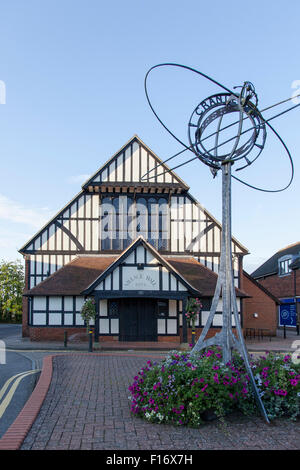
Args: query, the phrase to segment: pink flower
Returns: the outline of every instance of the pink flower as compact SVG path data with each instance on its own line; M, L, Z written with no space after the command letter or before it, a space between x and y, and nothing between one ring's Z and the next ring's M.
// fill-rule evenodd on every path
M216 373L213 378L215 382L219 384L219 381L218 374Z
M298 382L299 381L295 379L291 379L290 382L292 386L297 386Z
M287 395L287 391L286 390L278 389L279 390L274 390L274 394L277 395L281 396L285 396Z

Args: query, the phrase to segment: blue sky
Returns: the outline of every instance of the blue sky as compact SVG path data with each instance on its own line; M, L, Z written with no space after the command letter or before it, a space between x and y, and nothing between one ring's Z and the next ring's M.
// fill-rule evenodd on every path
M82 183L136 133L163 160L182 149L156 120L147 103L144 91L144 77L150 67L161 62L177 62L200 70L231 88L248 80L255 83L260 109L291 96L293 82L300 80L299 45L299 1L279 2L254 0L246 5L239 1L202 1L154 0L148 2L141 0L113 1L79 0L12 0L1 4L0 27L0 80L5 84L6 94L5 104L0 104L0 259L13 260L21 257L17 250L48 220L79 192ZM295 168L294 182L287 191L280 193L261 193L234 181L232 190L232 233L251 253L243 262L250 273L277 250L300 240L299 193L300 112L299 108L272 122L285 141L293 157ZM179 137L187 142L187 123L193 110L208 94L221 91L190 72L171 68L156 70L149 78L149 92L154 105L162 118ZM280 143L269 133L265 150L255 165L237 175L251 183L274 189L288 183L290 171L288 160ZM221 177L212 179L209 168L196 161L177 170L178 175L187 182L194 197L221 222ZM173 163L180 163L192 155L184 154Z

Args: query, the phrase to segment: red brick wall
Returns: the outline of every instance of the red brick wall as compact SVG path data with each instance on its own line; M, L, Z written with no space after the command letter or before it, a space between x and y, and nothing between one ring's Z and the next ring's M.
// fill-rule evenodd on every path
M263 279L263 278L257 281L267 289L274 295L279 298L294 297L295 293L294 282L294 272L292 272L285 276L280 277L277 275L269 276ZM295 271L296 273L296 295L300 295L300 271L299 269Z
M67 328L59 327L28 327L30 339L33 341L59 341L64 342L64 331L68 331L67 332L68 341L76 342L83 341L88 341L88 335L86 332L86 328L79 328L65 327Z
M264 328L269 329L272 335L276 335L278 315L278 307L275 301L247 277L244 274L243 279L243 290L248 294L252 296L251 298L247 298L243 300L243 329L248 328ZM254 312L258 314L258 319L253 316Z

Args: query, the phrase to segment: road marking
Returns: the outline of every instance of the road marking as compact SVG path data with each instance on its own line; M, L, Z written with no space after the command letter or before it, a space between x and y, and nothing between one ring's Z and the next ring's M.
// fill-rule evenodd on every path
M9 379L7 381L4 385L0 391L0 401L10 384L14 379L15 381L4 399L0 405L0 418L2 417L14 394L20 382L23 378L35 373L40 372L40 369L36 369L38 370L33 370L17 374Z

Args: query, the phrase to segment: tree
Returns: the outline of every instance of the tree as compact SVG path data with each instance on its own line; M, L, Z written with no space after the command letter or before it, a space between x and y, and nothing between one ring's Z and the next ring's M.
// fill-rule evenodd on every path
M20 260L12 262L0 261L0 319L8 321L20 321L22 314L22 297L24 286L24 268Z

